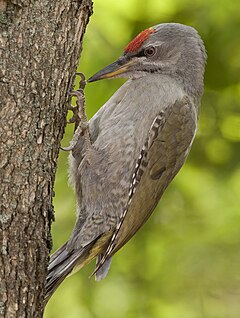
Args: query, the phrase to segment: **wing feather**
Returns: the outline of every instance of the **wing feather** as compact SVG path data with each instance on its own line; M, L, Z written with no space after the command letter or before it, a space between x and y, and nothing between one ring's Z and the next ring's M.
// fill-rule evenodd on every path
M177 173L185 161L190 149L196 131L197 123L197 117L196 112L189 99L185 96L182 100L176 102L165 110L157 114L150 128L145 142L136 163L129 189L129 195L128 202L123 212L112 236L109 244L95 271L96 272L103 264L109 258L127 242L146 221L153 211L166 188L173 178Z

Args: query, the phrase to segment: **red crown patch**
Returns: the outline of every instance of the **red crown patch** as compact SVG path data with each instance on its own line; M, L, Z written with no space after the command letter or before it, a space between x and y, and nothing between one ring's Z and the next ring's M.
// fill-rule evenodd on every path
M138 50L143 43L145 41L149 38L152 33L156 32L157 31L153 28L148 28L137 35L126 47L124 51L127 53L136 51L137 50Z

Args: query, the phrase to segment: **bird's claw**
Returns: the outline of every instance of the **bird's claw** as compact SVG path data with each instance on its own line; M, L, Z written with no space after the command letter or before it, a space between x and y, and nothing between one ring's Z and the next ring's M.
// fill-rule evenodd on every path
M76 75L80 77L79 88L80 89L84 90L84 89L86 85L86 79L84 74L80 72L77 72Z
M73 116L67 121L67 124L78 123L79 123L80 119L78 115L78 107L76 106L72 106L72 105L68 107L68 111L69 110L73 112Z
M79 105L80 103L83 104L85 101L84 93L84 89L86 85L86 82L85 75L82 73L79 72L75 74L80 77L79 86L77 89L77 90L71 92L70 95L76 97L77 97L77 106L69 106L68 109L69 110L73 112L73 116L67 121L67 124L70 124L75 123L75 130L81 120L81 118L79 115L79 107L83 105Z
M68 152L69 151L71 151L75 148L71 145L67 146L69 147L60 147L61 150Z
M76 75L80 76L79 88L76 90L71 92L70 95L75 97L77 98L76 102L76 106L70 106L69 108L73 113L73 115L68 122L69 123L75 123L75 132L70 144L68 147L61 147L62 150L66 151L70 151L74 149L81 135L82 136L83 136L85 141L86 147L88 149L91 145L90 137L89 132L89 127L86 114L85 111L85 99L84 90L86 83L85 77L83 73L76 73Z

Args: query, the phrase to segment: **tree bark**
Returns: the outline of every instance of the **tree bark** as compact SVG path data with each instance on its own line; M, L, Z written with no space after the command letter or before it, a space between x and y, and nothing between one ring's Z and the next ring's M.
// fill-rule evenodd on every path
M1 245L0 264L0 317L8 318L23 317L42 317L43 309L44 286L47 268L48 254L51 247L50 227L53 216L52 197L57 158L66 122L67 107L70 101L69 93L72 88L76 69L81 49L82 38L92 10L92 0L38 0L34 1L26 0L0 0L0 98L1 102L0 115L0 218L1 223L0 234Z

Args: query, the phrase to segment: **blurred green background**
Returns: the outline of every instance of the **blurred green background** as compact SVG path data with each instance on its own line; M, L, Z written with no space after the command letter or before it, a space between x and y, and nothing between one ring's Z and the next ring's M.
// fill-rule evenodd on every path
M93 263L75 275L65 280L49 302L44 318L118 318L122 317L131 318L240 318L240 145L240 1L212 0L170 0L166 1L152 0L124 0L118 1L94 0L94 12L86 33L79 69L89 77L103 67L115 60L129 41L143 29L162 22L178 22L193 26L199 31L206 45L208 56L205 80L205 88L200 117L200 126L187 163L169 187L153 215L148 222L137 234L114 258L110 272L106 279L99 283L87 278L93 269ZM56 215L56 220L52 229L54 244L54 250L68 239L75 220L75 200L73 192L67 182L67 153L60 152L55 188L56 195L54 200ZM87 85L86 93L88 117L92 116L124 81L116 79L109 81L102 81ZM73 127L68 126L62 145L68 145L72 135Z

